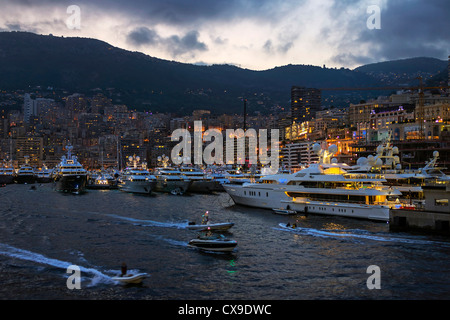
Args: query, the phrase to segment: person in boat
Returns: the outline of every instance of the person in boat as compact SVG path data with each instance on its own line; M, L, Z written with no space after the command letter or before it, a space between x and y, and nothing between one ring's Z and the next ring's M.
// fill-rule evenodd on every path
M206 211L205 215L203 217L202 224L207 224L209 221L208 211Z
M286 225L286 227L290 227L291 226L289 221Z
M120 276L122 277L126 275L127 273L127 266L125 262L123 262L121 266L121 272L122 272Z

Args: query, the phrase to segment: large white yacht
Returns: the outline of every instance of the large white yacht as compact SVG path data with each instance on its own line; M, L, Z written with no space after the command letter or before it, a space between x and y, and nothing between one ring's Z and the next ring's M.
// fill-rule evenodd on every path
M6 184L10 184L14 182L14 178L15 174L14 167L13 169L12 165L2 165L4 166L0 167L0 185Z
M159 167L154 169L154 173L156 177L157 183L154 191L180 195L186 193L191 185L193 181L185 177L179 169L171 167Z
M125 169L123 171L119 178L118 188L122 191L131 193L150 194L154 189L156 185L156 178L147 170L146 163L140 163L140 157L136 156L130 157L129 158L130 165Z
M76 156L72 155L73 146L71 145L66 146L67 153L67 157L63 156L60 163L56 167L54 172L55 184L55 190L63 192L69 192L77 194L84 192L86 188L87 180L87 171L78 161Z
M200 169L193 167L180 167L180 171L187 181L188 180L192 181L188 189L188 192L199 193L211 193L215 191L219 190L220 183L216 180L215 180Z
M362 173L368 176L375 177L381 176L386 179L385 185L395 188L403 194L402 200L407 200L411 206L422 205L424 201L423 186L427 183L450 183L450 177L443 172L446 168L436 166L440 155L438 151L433 151L433 157L423 168L406 170L402 168L400 161L398 148L392 145L390 136L376 148L376 155L369 155L367 158L363 157L359 158L356 166L346 168L347 174L356 175Z
M17 171L17 173L15 178L15 182L19 184L31 184L35 183L35 174L34 170L29 164L29 157L25 155L25 162Z
M36 182L39 183L48 183L52 181L52 170L50 170L44 163L42 167L39 171L36 172Z
M386 180L381 178L377 179L360 175L356 178L347 175L340 169L336 171L332 168L324 169L322 159L318 164L314 164L294 174L280 174L262 177L257 183L231 184L224 185L225 189L236 204L274 210L283 209L315 214L334 215L382 221L389 221L389 209L399 205L398 198L402 194L398 190L383 185Z

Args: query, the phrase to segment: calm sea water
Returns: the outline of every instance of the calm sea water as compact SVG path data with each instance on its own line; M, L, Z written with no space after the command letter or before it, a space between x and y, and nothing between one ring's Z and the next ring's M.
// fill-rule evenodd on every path
M141 196L117 191L91 191L79 196L57 193L49 185L38 185L34 191L27 185L8 185L0 190L0 299L63 299L244 300L434 299L448 299L450 295L450 238L390 232L388 224L335 217L305 216L288 217L276 215L269 211L235 206L228 194L178 196L163 194ZM220 222L231 221L236 225L224 235L238 241L238 247L231 253L205 253L188 247L187 242L198 234L185 228L188 221L200 221L203 213L208 210L212 221ZM111 281L110 277L119 274L122 261L127 263L129 270L147 273L151 276L140 285L126 286ZM68 275L65 271L70 264L81 267L82 279L80 290L69 290L66 285ZM369 290L367 286L367 267L377 265L381 271L381 289ZM297 222L299 229L289 230L281 228L280 223Z

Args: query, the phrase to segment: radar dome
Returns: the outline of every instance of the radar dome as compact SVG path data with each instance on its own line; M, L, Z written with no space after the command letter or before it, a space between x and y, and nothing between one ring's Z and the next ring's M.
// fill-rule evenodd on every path
M368 163L368 159L365 157L360 157L357 161L357 165L364 166L362 165L367 165Z
M337 153L338 149L338 147L334 144L332 145L328 148L328 151L333 154Z
M314 143L312 150L317 153L318 152L322 149L321 148L320 144L316 143L315 145Z

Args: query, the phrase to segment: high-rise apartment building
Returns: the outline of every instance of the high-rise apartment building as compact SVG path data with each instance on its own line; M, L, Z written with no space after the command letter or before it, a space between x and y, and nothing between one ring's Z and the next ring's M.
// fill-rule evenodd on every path
M315 116L316 112L321 110L321 93L320 89L309 88L303 87L293 86L291 89L291 120L297 122L297 123L312 120Z
M38 105L36 100L32 99L30 94L28 93L27 92L24 96L24 110L23 108L24 114L24 119L23 119L25 123L28 123L31 117L39 115L38 114Z
M28 157L30 166L39 167L42 165L43 157L43 137L20 137L16 139L16 157L19 166L25 164L25 157Z

